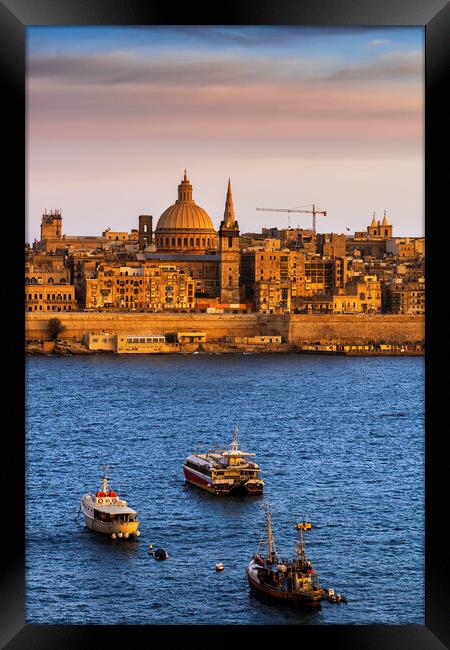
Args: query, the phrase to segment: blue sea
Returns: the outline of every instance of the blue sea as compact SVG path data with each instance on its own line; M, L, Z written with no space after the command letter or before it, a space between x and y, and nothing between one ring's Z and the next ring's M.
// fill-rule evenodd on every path
M424 357L386 357L356 358L297 355L103 355L26 357L26 622L38 624L424 624ZM324 587L333 587L348 598L348 604L323 603L319 609L304 610L273 604L251 593L244 570L265 532L265 503L269 503L276 545L281 556L293 555L296 518L311 520L314 529L305 534L307 552ZM266 490L261 497L216 497L184 483L182 460L192 452L231 445L233 425L238 424L240 448L256 453ZM141 537L138 541L113 540L87 530L78 508L83 493L100 489L101 464L108 463L111 486L139 512ZM157 563L148 553L148 544L166 549L170 558ZM214 571L219 560L225 564L224 573Z

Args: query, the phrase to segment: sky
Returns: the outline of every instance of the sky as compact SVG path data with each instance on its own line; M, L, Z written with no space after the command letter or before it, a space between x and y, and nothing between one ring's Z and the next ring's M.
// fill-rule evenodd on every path
M235 211L241 232L260 232L262 227L311 227L311 215L256 211L256 207L309 209L313 203L328 215L316 217L318 232L364 231L374 215L381 220L385 209L396 236L424 236L424 31L422 27L277 27L263 26L49 27L27 27L27 163L26 240L39 239L43 209L62 209L64 234L98 235L106 228L129 231L137 227L139 214L153 214L154 228L161 213L177 199L177 188L185 169L193 185L193 199L208 212L218 230L224 210L228 178L231 178Z

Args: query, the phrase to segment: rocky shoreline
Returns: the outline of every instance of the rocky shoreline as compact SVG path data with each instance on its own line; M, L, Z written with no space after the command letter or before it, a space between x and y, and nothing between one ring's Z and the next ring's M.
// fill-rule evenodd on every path
M256 354L285 354L289 353L310 354L357 356L424 356L424 350L417 347L407 346L398 349L384 350L373 350L355 349L338 352L329 349L324 345L315 349L308 345L308 349L304 349L299 345L285 343L256 345L229 343L210 343L177 345L176 349L162 352L156 352L152 354L191 354L195 353L212 354L228 354L233 353ZM60 339L53 341L35 340L25 341L25 353L32 355L81 355L104 354L116 354L112 351L90 350L85 343L76 340Z
M25 343L25 354L42 355L52 355L56 354L63 355L82 355L95 353L95 351L91 351L84 343L73 341L62 340L52 341L32 340Z

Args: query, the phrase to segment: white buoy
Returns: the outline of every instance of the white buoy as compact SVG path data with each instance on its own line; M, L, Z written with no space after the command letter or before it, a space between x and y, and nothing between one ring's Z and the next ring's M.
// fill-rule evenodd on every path
M126 531L123 535L124 538L127 539L128 539L129 535L128 531L127 533Z
M118 532L117 535L120 539L121 538L123 537L123 533L122 532Z
M116 538L116 534L114 533L111 534L111 539L115 540Z
M216 563L215 567L216 571L223 571L224 569L224 564L220 562L218 563Z
M136 537L139 537L141 535L140 530L139 532L138 530L134 533Z

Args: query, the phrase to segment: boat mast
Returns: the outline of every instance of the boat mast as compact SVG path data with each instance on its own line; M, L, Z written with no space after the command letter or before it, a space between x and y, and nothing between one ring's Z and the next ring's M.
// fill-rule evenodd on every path
M304 545L303 535L303 531L310 530L312 527L311 523L306 521L295 523L295 527L299 530L300 535L300 539L297 546L297 558L303 565L306 561L306 557Z
M108 466L106 463L104 466L104 477L102 477L102 491L106 493L108 492Z
M276 554L274 542L273 535L271 527L271 521L270 512L267 504L266 503L267 521L267 537L268 555L268 559L269 563L274 563L276 560Z
M233 436L232 451L234 452L238 451L238 427L236 424L233 429Z

